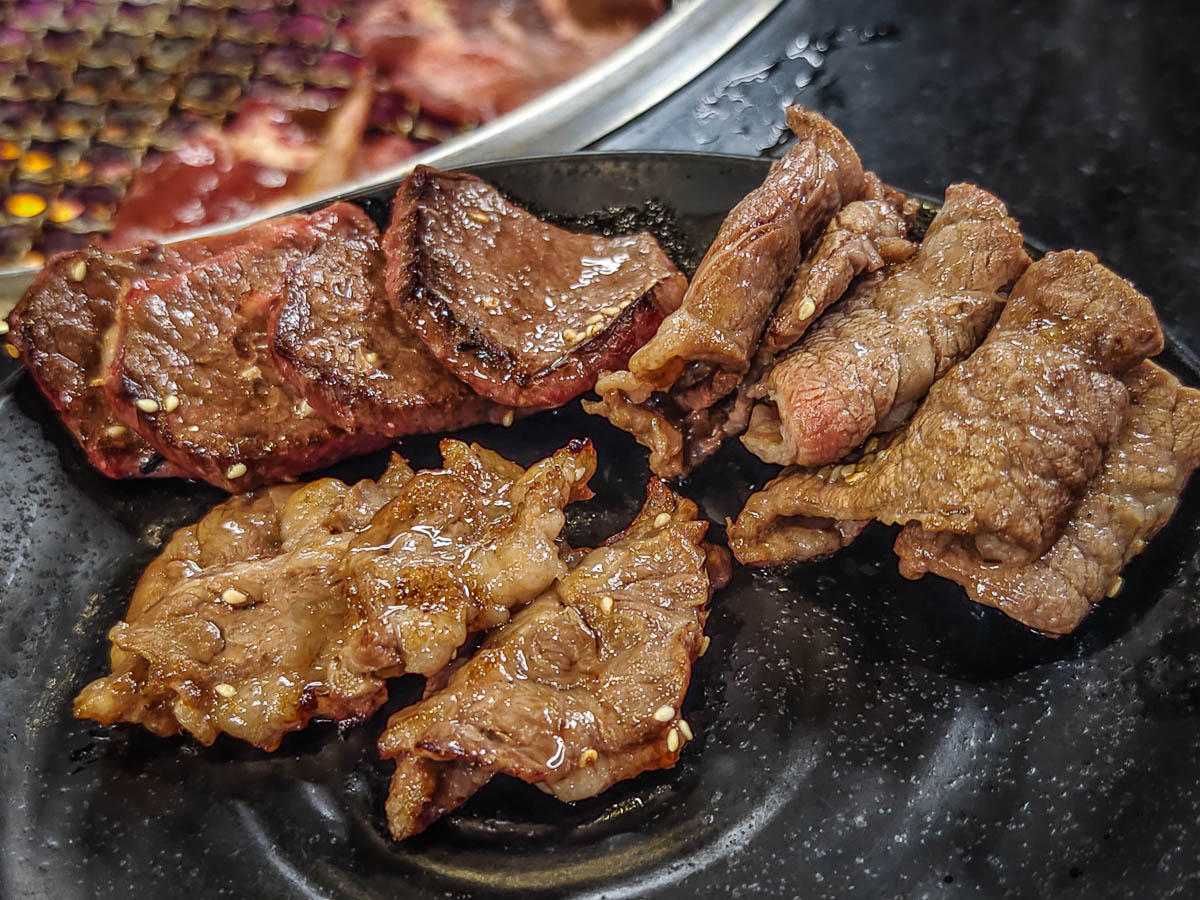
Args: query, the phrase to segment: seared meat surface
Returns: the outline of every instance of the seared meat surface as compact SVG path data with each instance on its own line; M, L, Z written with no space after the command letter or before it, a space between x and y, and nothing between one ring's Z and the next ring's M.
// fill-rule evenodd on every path
M379 482L364 480L351 487L333 479L269 488L229 498L195 524L179 530L139 580L124 620L110 630L112 673L92 683L75 699L75 715L104 723L137 722L161 737L185 731L209 745L223 732L272 751L286 733L303 727L314 716L350 721L366 717L386 699L383 681L373 675L349 676L334 665L346 628L346 558L351 539L412 478L412 470L395 456Z
M1148 361L1128 371L1124 379L1130 398L1128 414L1120 433L1108 449L1102 469L1089 486L1058 540L1042 557L1022 567L987 562L962 535L931 533L912 523L903 528L896 545L902 575L916 579L928 571L959 582L974 601L997 608L1026 625L1050 634L1065 634L1077 627L1095 603L1121 589L1120 571L1171 518L1186 480L1200 463L1200 391L1181 386L1175 377Z
M1068 251L1050 254L1029 268L1019 281L996 327L976 352L936 383L909 425L856 463L786 471L766 489L787 499L755 498L735 525L733 534L753 535L760 526L753 521L757 509L787 509L786 516L806 518L803 527L822 527L823 520L858 522L875 519L890 523L918 522L928 530L966 535L984 560L1021 565L1038 558L1056 541L1124 420L1128 396L1119 375L1162 348L1162 331L1148 299L1085 252Z
M110 630L112 674L93 682L76 698L75 715L105 723L138 722L159 736L186 731L207 745L223 732L268 750L315 717L354 722L368 716L385 698L384 678L410 671L433 673L448 664L471 633L507 620L509 607L533 599L566 570L556 546L566 503L590 496L585 485L596 464L589 444L576 443L527 470L477 446L444 440L445 469L415 473L396 455L381 479L348 486L334 479L268 488L229 499L192 526L179 530L139 581L124 621Z
M652 479L642 511L625 531L586 555L549 590L486 639L475 655L433 688L422 701L392 716L379 744L382 755L397 760L387 804L387 821L396 840L413 835L461 804L499 772L537 784L562 801L574 801L596 795L615 783L648 770L673 766L691 731L680 715L695 660L700 653L712 584L706 568L705 523L697 519L697 507Z
M348 565L351 600L351 624L343 655L344 666L353 673L382 671L434 673L449 663L470 632L489 629L508 620L511 608L531 601L566 570L556 543L565 522L565 505L592 496L586 485L596 468L595 452L590 442L577 441L527 470L482 447L448 440L442 442L443 469L420 472L351 544Z
M743 443L762 460L778 464L821 465L840 459L875 432L889 430L906 417L938 378L977 346L997 318L1003 301L997 291L1012 284L1029 264L1019 227L998 199L973 185L960 184L948 188L945 202L913 257L859 282L853 293L809 329L797 346L765 375L758 389L767 396L754 408ZM816 296L803 299L804 312L827 294L825 279L835 286L848 284L854 270L846 266L827 276L821 266L798 283L805 289L812 275ZM802 323L785 314L774 322L785 336Z
M437 363L401 315L392 310L384 293L382 257L376 225L355 208L348 212L337 240L323 244L293 263L269 320L268 333L273 358L291 385L303 395L318 416L344 429L391 437L464 427L486 421L501 422L509 410L479 396Z
M385 238L388 297L440 362L479 393L499 403L527 407L557 407L593 386L600 370L620 367L655 332L664 316L678 306L687 283L649 233L609 237L567 231L545 222L508 200L491 186L476 177L419 167L399 190Z
M286 479L356 453L383 447L384 438L339 430L312 412L304 397L281 375L267 346L267 319L292 266L327 243L341 241L366 217L358 208L341 202L314 214L285 217L246 229L238 243L181 274L150 281L130 291L122 316L118 348L106 388L109 399L120 416L169 461L219 487L235 491Z
M867 184L860 160L843 135L827 120L798 106L787 109L789 124L800 140L772 168L762 186L750 193L731 211L698 268L679 309L666 318L656 335L630 358L628 370L605 374L595 385L601 401L585 405L587 411L606 416L614 425L630 432L651 451L650 468L663 478L686 474L704 455L688 445L718 426L706 412L734 391L747 373L769 317L808 244L842 206L862 197Z

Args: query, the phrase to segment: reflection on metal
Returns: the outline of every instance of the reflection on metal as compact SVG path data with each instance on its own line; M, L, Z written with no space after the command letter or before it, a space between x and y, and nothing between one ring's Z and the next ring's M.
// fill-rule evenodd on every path
M783 0L676 0L673 10L612 56L564 84L487 125L448 140L425 153L342 186L335 192L294 198L260 209L253 217L206 227L170 237L172 241L236 230L254 221L323 202L344 194L360 192L404 177L417 163L449 168L483 161L525 155L574 151L594 142L671 95L711 66L780 4ZM0 269L0 314L5 314L37 273L37 268Z

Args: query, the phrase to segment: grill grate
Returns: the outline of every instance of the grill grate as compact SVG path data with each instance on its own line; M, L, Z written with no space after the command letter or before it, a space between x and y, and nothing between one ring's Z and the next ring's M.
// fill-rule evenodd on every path
M41 266L46 255L79 246L110 229L113 213L145 155L173 149L195 125L228 121L242 98L257 90L320 91L336 100L350 85L358 57L346 34L352 17L366 4L361 0L165 0L0 0L0 262L0 266ZM401 108L393 120L371 128L432 141L449 137L450 129L440 123L415 121L411 111Z

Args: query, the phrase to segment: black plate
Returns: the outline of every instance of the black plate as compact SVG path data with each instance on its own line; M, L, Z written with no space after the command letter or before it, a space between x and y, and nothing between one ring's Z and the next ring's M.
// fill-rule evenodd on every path
M1200 646L1199 484L1192 484L1175 519L1126 572L1127 587L1067 639L1042 639L931 576L914 584L897 576L889 529L876 528L834 560L774 574L742 570L714 601L711 651L700 662L684 712L698 734L674 771L649 774L575 807L563 805L522 784L500 777L464 808L403 845L385 836L382 805L388 771L372 750L387 714L420 692L415 676L394 682L389 706L365 726L340 734L329 725L292 736L271 756L224 738L208 750L187 739L158 740L133 727L108 730L70 718L73 694L105 670L105 630L122 614L135 578L175 527L199 517L220 495L212 489L178 482L115 483L90 471L26 376L6 367L0 445L9 536L0 545L0 617L4 896L73 897L534 896L591 893L612 897L723 895L735 891L762 896L1159 896L1200 892ZM517 199L563 220L609 227L651 226L683 265L694 265L728 208L763 178L764 161L694 155L634 154L564 157L476 167ZM633 515L648 475L643 452L628 437L573 405L510 428L473 428L471 436L527 464L580 434L594 438L601 456L596 498L570 514L571 539L583 544L618 529ZM681 487L717 522L734 513L769 471L733 443ZM437 462L435 439L401 441L401 449L422 466ZM334 469L347 479L380 471L378 454ZM387 214L385 197L363 201L378 218ZM1166 364L1181 372L1185 361L1168 353Z

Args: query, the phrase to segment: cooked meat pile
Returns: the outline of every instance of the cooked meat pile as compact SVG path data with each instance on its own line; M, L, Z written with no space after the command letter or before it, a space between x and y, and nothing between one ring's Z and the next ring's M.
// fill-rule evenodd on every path
M257 224L232 235L110 253L89 249L55 256L9 317L11 342L94 465L110 477L165 475L199 478L232 492L284 481L357 453L378 449L396 436L512 420L519 412L557 406L593 386L599 370L622 365L677 304L687 283L648 233L605 237L568 232L540 221L477 179L422 169L402 188L396 203L396 220L383 242L394 258L385 260L377 228L361 209L349 203ZM393 276L385 292L385 267Z
M660 477L673 477L688 473L720 444L712 435L731 431L722 401L732 397L749 370L767 321L810 241L846 203L863 198L879 182L865 176L857 155L840 131L825 119L798 106L788 109L788 122L800 140L772 168L762 186L745 197L728 216L696 272L679 308L668 316L652 340L630 358L628 370L604 374L595 385L602 400L584 406L627 431L651 451L650 468Z
M557 407L592 387L599 371L626 364L632 353L653 336L665 316L677 308L688 284L649 233L609 237L575 233L550 225L510 202L491 186L472 175L443 173L419 166L398 193L385 239L388 260L387 287L389 298L442 364L481 394L497 402L524 407Z
M582 558L545 593L488 637L470 661L429 685L425 699L393 716L379 744L382 755L397 760L386 808L389 825L396 840L408 837L460 805L499 772L537 784L562 801L592 797L616 783L647 770L673 766L692 731L680 713L696 658L702 653L707 606L712 590L702 539L708 524L696 519L697 507L652 479L642 511L624 532Z
M343 721L364 719L385 700L384 678L409 672L434 673L448 663L471 634L507 621L509 608L530 601L566 572L557 544L567 503L591 497L586 484L596 465L591 444L577 442L526 470L483 448L449 440L443 442L444 469L415 473L396 455L379 481L364 480L350 487L335 479L268 488L230 498L194 525L180 530L140 579L125 618L110 631L112 674L93 682L76 698L75 715L108 724L133 721L162 736L185 730L207 745L223 732L268 750L314 717Z

